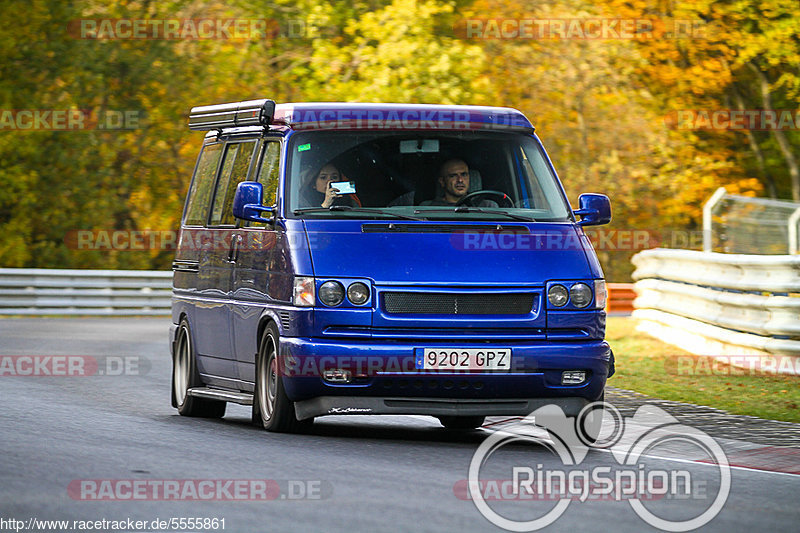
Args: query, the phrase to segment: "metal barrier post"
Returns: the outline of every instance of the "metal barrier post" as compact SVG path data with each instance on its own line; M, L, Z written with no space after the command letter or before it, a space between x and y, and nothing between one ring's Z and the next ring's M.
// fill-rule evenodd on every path
M788 233L789 249L788 251L790 255L798 254L800 251L800 244L798 241L798 228L800 225L800 207L798 207L789 218L788 223Z
M704 205L703 208L703 251L708 252L713 252L712 227L712 210L725 196L728 193L724 187L719 187Z

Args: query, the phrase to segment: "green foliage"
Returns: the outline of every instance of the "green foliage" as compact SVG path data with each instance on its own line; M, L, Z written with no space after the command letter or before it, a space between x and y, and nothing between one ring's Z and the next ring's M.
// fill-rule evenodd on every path
M443 34L440 29L444 22L453 20L454 7L446 2L407 0L395 0L390 4L374 11L367 11L345 23L340 34L332 39L318 39L313 42L313 51L309 62L300 73L303 80L304 92L322 100L349 101L434 103L483 103L489 83L482 75L485 64L485 55L480 47ZM320 7L309 20L310 24L330 24L334 17L329 8Z
M731 108L740 101L748 109L764 109L765 91L774 109L797 109L800 96L800 23L792 0L679 1L666 3L654 0L560 0L532 3L519 0L298 0L190 0L150 1L42 0L33 2L7 1L0 15L0 110L90 110L96 116L113 110L133 112L139 122L129 130L29 131L0 130L0 266L103 268L168 268L173 254L168 249L144 252L76 250L67 243L75 230L175 230L198 151L200 135L186 128L186 114L191 106L269 96L279 101L375 101L502 105L521 108L535 123L575 204L580 192L604 192L612 196L615 218L610 229L690 230L698 227L702 202L721 184L733 192L795 194L792 151L800 142L796 133L673 130L667 118L677 110ZM704 36L678 39L465 39L458 31L466 19L585 19L591 17L656 19L656 26L672 19L703 21ZM80 19L201 19L268 19L275 34L228 40L80 39L68 28ZM610 281L625 281L629 273L629 253L601 252Z

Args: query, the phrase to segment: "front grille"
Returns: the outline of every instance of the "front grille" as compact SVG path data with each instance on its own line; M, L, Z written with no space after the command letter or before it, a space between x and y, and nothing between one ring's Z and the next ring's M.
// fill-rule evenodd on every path
M530 293L485 294L469 294L402 292L388 292L383 295L383 307L388 314L434 314L457 315L525 315L531 312L534 300L534 295Z

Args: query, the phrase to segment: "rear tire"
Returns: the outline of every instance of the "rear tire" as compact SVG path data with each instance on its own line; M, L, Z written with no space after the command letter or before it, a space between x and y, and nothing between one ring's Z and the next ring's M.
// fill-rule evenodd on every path
M280 369L279 353L280 339L277 328L272 322L264 330L256 359L255 386L252 414L253 421L268 431L275 432L299 432L311 426L313 419L299 421L296 416L293 402L288 398L286 394Z
M192 417L215 418L223 418L226 408L227 402L195 397L188 395L188 389L203 386L196 365L196 356L194 352L192 338L187 319L182 319L176 337L175 352L173 356L172 395L172 405L177 408L180 415Z
M484 416L441 416L438 417L441 424L446 428L452 430L468 430L475 429L483 425L485 418Z

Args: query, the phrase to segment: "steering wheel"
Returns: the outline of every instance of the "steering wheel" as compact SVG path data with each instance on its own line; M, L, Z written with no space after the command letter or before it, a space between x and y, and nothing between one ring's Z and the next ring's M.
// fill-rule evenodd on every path
M467 205L468 206L478 207L477 203L475 200L479 198L490 198L497 199L499 207L504 207L508 208L514 206L512 199L506 194L500 191L492 190L479 190L468 194L456 202L455 206Z

